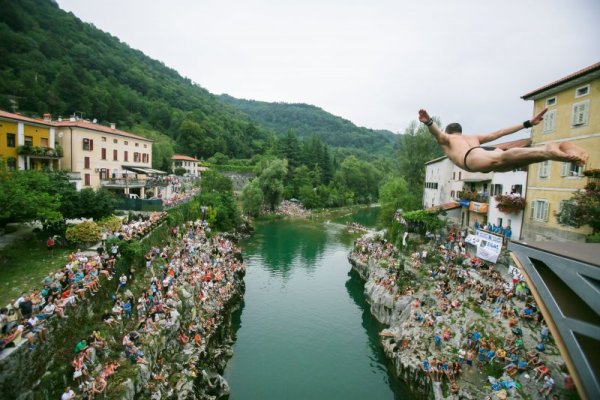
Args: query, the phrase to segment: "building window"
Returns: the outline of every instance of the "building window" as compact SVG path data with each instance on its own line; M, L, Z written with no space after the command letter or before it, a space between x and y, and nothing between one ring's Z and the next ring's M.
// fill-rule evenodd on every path
M133 155L133 161L136 162L140 162L140 153L136 152L134 152Z
M499 227L502 227L503 225L503 219L499 217L497 219L497 224L495 224Z
M116 161L118 160L118 150L114 149L113 152L113 160Z
M89 169L90 167L90 157L84 157L84 167L85 169Z
M128 141L124 141L124 144L127 145L128 145Z
M40 138L40 146L43 147L47 147L45 148L49 147L49 139L47 138Z
M128 151L124 151L124 161L128 161Z
M142 147L147 148L147 144L143 144L145 145Z
M583 167L576 164L577 163L569 162L562 162L561 176L565 177L572 176L582 176L583 172Z
M106 160L106 148L102 148L101 151L101 158L102 160Z
M496 184L492 185L492 195L497 195L502 194L503 188L504 187L500 184Z
M573 104L572 113L572 127L577 127L587 125L588 121L589 113L589 100Z
M16 147L16 135L13 133L7 133L6 135L7 147L12 147L12 148Z
M90 186L90 174L84 174L84 185L86 186Z
M107 138L105 137L101 137L101 141L104 142L108 141L107 140Z
M455 198L455 191L451 191L451 198Z
M590 86L589 84L582 87L577 88L575 92L575 98L577 98L585 96L589 94Z
M548 107L556 105L556 101L557 101L556 97L550 97L552 98L548 98L545 103L546 107Z
M118 139L113 139L113 143L116 144L118 143Z
M462 172L460 171L459 170L458 180L461 180L462 179L461 175L462 177Z
M541 178L547 178L549 175L549 169L550 161L547 160L539 163L538 164L538 177Z
M518 184L520 185L515 185L511 186L511 190L510 194L515 194L522 195L522 185Z
M548 221L549 205L548 201L544 200L536 200L532 202L530 218L539 221Z
M548 111L544 116L543 121L543 127L542 132L545 133L549 133L555 131L556 123L556 109Z
M139 147L139 143L136 142L135 145L135 147Z
M32 136L25 136L24 138L24 142L25 146L33 146L33 140Z
M92 139L84 138L83 141L83 150L88 151L92 151L93 149L93 141Z

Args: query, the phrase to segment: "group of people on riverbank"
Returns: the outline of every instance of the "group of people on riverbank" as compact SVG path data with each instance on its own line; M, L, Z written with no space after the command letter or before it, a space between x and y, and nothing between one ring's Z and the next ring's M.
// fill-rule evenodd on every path
M132 364L145 365L151 372L151 378L147 388L150 392L156 391L158 387L170 389L167 377L176 372L171 364L163 362L163 356L154 361L147 357L149 349L144 348L151 338L158 335L169 335L173 341L179 343L181 352L189 352L193 350L198 354L204 353L207 341L223 320L223 308L231 297L234 290L235 275L245 269L237 248L232 242L221 235L212 235L206 221L196 220L170 230L171 238L163 247L153 247L146 253L147 284L132 287L126 279L125 285L119 284L111 309L107 309L100 317L116 334L121 333L123 339L120 343L122 353ZM81 359L81 363L74 361L74 380L79 384L79 392L91 398L106 388L108 376L102 367L98 373L98 362L85 351L76 357ZM191 362L185 366L185 373L192 378L197 375L196 362ZM184 302L193 303L189 311L193 315L181 316L180 311ZM84 370L93 372L81 375L76 365L90 363ZM104 361L108 365L118 365L121 361ZM135 296L132 291L139 291L139 295ZM77 382L79 376L84 377Z
M68 256L65 267L55 272L51 272L42 280L43 288L21 293L20 297L11 301L9 305L0 310L0 321L2 336L0 336L0 351L12 347L17 347L27 339L30 350L34 350L38 339L41 343L46 341L46 321L56 315L61 318L68 319L67 310L76 307L88 298L95 296L101 286L101 276L112 279L112 271L115 259L113 255L106 253L91 256L79 250Z
M122 224L118 232L103 232L103 242L109 238L118 238L122 240L129 241L133 239L143 237L149 233L166 218L167 213L163 211L161 212L152 212L146 215L138 215L137 218L130 220L126 223Z
M274 213L276 215L280 215L286 217L305 217L310 215L310 211L305 208L299 201L283 200L277 207Z
M456 377L463 372L463 368L502 371L504 379L497 379L491 386L494 391L509 390L520 385L515 379L519 375L526 379L532 378L540 381L539 392L548 395L553 392L556 384L545 354L546 348L550 343L548 329L533 299L529 294L526 284L516 269L505 271L470 254L465 243L466 232L451 228L443 243L433 241L412 254L404 264L395 248L380 237L364 237L356 241L352 257L366 264L370 262L380 265L385 272L373 281L398 299L402 296L411 296L410 319L403 322L399 348L408 355L413 354L422 371L433 381L448 380L450 391L457 394L460 388ZM423 280L409 284L399 280L404 265ZM501 327L495 321L502 321ZM534 334L537 340L530 340Z

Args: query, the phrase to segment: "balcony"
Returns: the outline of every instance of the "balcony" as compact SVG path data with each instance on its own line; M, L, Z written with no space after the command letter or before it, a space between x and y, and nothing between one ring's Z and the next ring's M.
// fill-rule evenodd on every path
M63 150L61 146L57 146L56 148L45 147L31 146L26 144L19 146L17 151L19 155L27 156L31 158L42 159L57 159L63 157Z
M524 210L526 202L524 198L519 195L507 195L497 194L494 199L496 200L497 204L496 206L501 212L509 214L516 214L523 210Z
M109 179L104 179L100 181L101 187L112 188L143 188L147 187L147 179L140 179L134 178L130 179L126 178L111 178Z
M458 191L457 196L460 200L465 201L471 201L481 203L488 203L489 199L489 195L483 192L467 191Z

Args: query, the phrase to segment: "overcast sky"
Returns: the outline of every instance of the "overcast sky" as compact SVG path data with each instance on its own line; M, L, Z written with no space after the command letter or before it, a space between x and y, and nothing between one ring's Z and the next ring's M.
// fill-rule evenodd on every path
M162 62L215 94L226 93L234 97L272 102L309 103L364 127L402 132L422 107L441 118L443 123L459 121L467 133L481 133L521 122L532 115L533 103L519 99L524 94L600 60L600 0L507 0L494 2L471 0L388 0L113 0L57 0L60 7L110 33L129 45Z

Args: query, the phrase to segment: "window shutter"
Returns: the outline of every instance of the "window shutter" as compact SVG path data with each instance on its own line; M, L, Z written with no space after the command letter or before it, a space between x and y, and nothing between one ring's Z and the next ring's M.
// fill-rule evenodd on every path
M572 125L575 126L582 125L586 123L588 119L589 102L588 101L576 104L573 105L573 114Z
M93 141L91 138L89 141L90 147L90 151L93 151Z
M568 176L570 173L570 163L568 162L563 162L561 168L561 176Z
M535 215L535 213L537 201L533 201L531 204L530 217L530 219L534 219Z
M549 202L545 202L543 203L544 205L543 220L547 222L548 220L549 214L549 210L550 206Z

